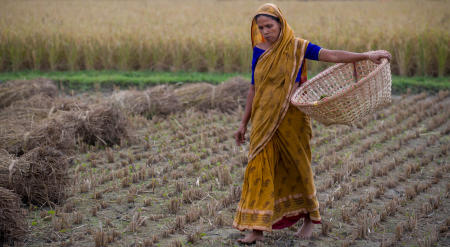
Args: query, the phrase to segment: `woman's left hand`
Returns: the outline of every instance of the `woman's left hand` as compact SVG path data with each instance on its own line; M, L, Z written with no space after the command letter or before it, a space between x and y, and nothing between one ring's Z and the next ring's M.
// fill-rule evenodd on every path
M391 55L388 51L382 50L378 50L376 51L372 51L366 52L366 54L368 57L368 59L377 64L380 64L382 58L386 58L390 61L392 56Z

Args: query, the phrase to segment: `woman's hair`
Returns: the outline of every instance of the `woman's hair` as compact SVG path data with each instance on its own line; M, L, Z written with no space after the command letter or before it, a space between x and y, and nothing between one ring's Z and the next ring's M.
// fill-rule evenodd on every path
M255 21L257 21L258 17L263 16L268 17L278 22L279 23L280 23L280 19L277 17L271 16L273 15L263 14L257 14L255 17Z

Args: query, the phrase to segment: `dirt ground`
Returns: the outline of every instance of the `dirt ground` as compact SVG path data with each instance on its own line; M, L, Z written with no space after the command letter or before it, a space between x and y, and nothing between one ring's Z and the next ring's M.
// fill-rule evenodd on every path
M131 117L139 144L111 148L91 147L86 153L78 153L69 172L72 179L70 197L64 204L54 209L29 206L27 218L31 231L23 244L27 246L238 246L236 240L245 234L231 227L239 197L247 160L248 143L242 147L236 146L233 137L241 120L242 108L228 114L213 110L204 112L191 109L164 117L146 118L139 116ZM299 240L292 235L301 225L300 221L292 227L267 233L264 241L258 242L256 246L450 246L449 230L450 220L450 158L449 154L450 140L450 96L447 92L433 95L424 94L395 95L391 105L371 115L367 121L356 126L325 126L313 121L312 164L323 223L315 226L312 240Z

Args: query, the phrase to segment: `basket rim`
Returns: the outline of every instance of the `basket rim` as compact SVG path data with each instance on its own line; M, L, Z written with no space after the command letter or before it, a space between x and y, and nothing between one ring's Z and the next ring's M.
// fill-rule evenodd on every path
M360 87L375 74L379 71L390 62L387 60L389 59L383 58L381 63L377 65L377 67L366 76L362 79L348 88L340 92L329 97L324 98L324 99L312 102L304 103L298 103L293 100L297 94L301 91L311 87L314 82L322 78L331 73L335 70L339 68L352 63L339 63L330 67L316 75L312 79L307 81L301 86L296 91L291 98L291 103L299 107L309 107L314 106L316 107L328 102L333 101L341 97L354 91Z

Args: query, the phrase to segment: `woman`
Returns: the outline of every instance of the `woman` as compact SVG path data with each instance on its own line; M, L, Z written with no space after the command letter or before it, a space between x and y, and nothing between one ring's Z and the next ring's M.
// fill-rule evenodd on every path
M239 203L233 224L239 230L253 230L238 242L243 243L253 243L257 240L263 240L263 231L270 231L291 226L301 218L304 218L304 223L296 234L299 238L308 238L312 235L313 224L321 223L318 202L310 164L311 160L310 138L312 137L310 118L289 103L290 97L297 87L306 80L306 67L304 58L336 63L360 61L367 58L379 64L382 58L392 58L388 51L375 51L360 53L324 49L305 40L294 37L294 33L283 16L280 9L273 4L265 4L260 7L252 21L251 30L252 45L254 49L252 83L248 93L245 112L240 126L235 135L237 145L243 144L247 126L250 117L252 122L248 160L248 164L245 173L241 199Z

